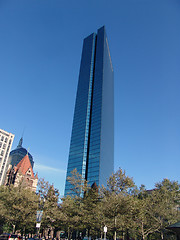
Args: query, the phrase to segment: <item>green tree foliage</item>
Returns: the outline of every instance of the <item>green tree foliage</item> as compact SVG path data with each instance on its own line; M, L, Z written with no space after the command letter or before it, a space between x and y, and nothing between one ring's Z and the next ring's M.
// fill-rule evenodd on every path
M68 234L68 239L70 239L74 230L83 230L82 221L82 207L81 202L76 199L78 198L73 198L69 196L66 196L68 197L62 199L61 208L62 214L63 214L62 218L64 229Z
M104 208L103 212L107 220L106 224L111 231L113 231L114 235L114 240L116 239L117 230L123 232L124 232L126 228L128 228L127 224L129 219L129 215L131 207L131 196L134 192L135 194L136 187L132 178L128 177L122 169L119 169L116 173L111 176L110 177L107 183L107 188L102 188L103 197L102 199Z
M177 182L173 181L170 181L169 179L165 179L161 182L156 184L155 187L156 187L152 193L151 196L151 200L152 204L150 209L149 207L149 211L154 221L157 225L158 229L157 231L160 232L161 238L162 239L164 239L164 234L165 228L171 224L176 222L179 218L179 212L177 211L177 207L179 207L180 199L180 186Z
M71 192L73 195L62 199L61 208L61 210L63 214L63 223L65 227L65 229L68 233L68 238L70 239L74 230L83 230L84 228L84 223L82 220L84 216L83 200L84 194L88 192L90 188L88 185L86 180L82 179L82 177L77 171L77 169L75 169L71 172L71 176L68 177L68 181L70 182L71 186Z
M45 179L40 179L38 183L37 195L39 196L39 205L38 209L43 211L43 214L41 224L42 225L41 229L50 228L54 228L59 226L60 225L60 221L62 216L59 204L59 191L56 189L55 189L53 185L49 184L50 183L44 180Z
M102 207L100 199L100 194L99 196L98 188L96 184L93 184L91 188L84 194L84 196L82 200L82 209L83 215L82 222L85 229L87 229L87 233L88 237L90 235L95 237L99 236L99 233L101 233L103 221L102 212Z
M147 236L151 233L157 231L157 225L155 224L154 223L152 216L150 216L150 209L152 202L152 200L151 195L149 195L143 194L143 198L142 196L142 194L140 198L134 198L134 205L132 217L132 223L134 223L132 227L133 229L136 233L136 235L140 236L142 239L146 239Z
M8 186L1 186L0 191L0 201L1 209L4 209L0 211L1 217L2 220L3 218L4 223L8 224L11 226L15 226L15 229L18 229L30 231L35 228L35 223L36 217L35 219L38 203L38 199L36 194L28 189L29 188L23 188L21 185L17 187L12 186L6 187Z
M22 233L29 232L35 232L36 228L35 229L36 223L36 216L37 210L43 210L43 217L41 223L41 230L48 228L56 228L60 226L62 215L59 202L59 193L57 189L54 189L53 185L50 184L43 179L40 179L38 185L38 189L37 193L33 192L29 188L24 188L21 184L17 187L12 186L0 186L0 220L3 226L6 224L6 228L10 227L15 230L21 230Z
M138 190L134 183L133 179L127 176L124 170L120 169L110 177L107 183L107 188L103 187L94 191L94 189L89 188L87 183L82 186L82 180L80 175L75 171L74 171L70 180L72 186L72 190L75 194L74 197L68 197L63 200L62 205L63 216L68 227L68 231L72 233L74 229L82 232L82 228L86 229L87 234L96 237L102 237L102 232L105 225L108 227L108 235L111 239L112 235L115 240L117 236L124 239L130 236L135 238L136 237L146 239L151 236L155 236L159 238L163 239L166 232L165 228L170 224L176 222L179 218L179 213L177 210L177 206L179 206L179 184L176 182L172 182L166 179L161 182L156 184L155 189L147 191L144 185L141 185L140 189ZM84 194L82 197L82 188L84 190Z
M73 194L75 198L81 197L79 198L83 197L84 193L88 191L90 188L90 186L89 186L87 181L86 180L82 178L81 174L78 173L76 167L71 173L71 177L70 175L67 179L71 185L71 189L70 189L72 194L71 195Z
M107 187L103 187L100 189L95 185L90 187L86 181L82 180L81 175L75 169L69 179L74 195L65 197L59 200L59 191L43 179L39 180L37 193L32 192L21 185L17 187L11 186L0 186L0 222L7 229L14 226L16 230L19 229L23 232L31 232L35 231L36 215L36 210L43 210L43 215L41 223L41 232L45 229L53 229L67 231L69 239L82 236L90 236L93 238L103 238L103 228L106 224L108 230L107 237L116 239L116 237L124 240L129 238L140 239L169 239L170 233L165 227L180 220L179 203L180 205L180 186L177 182L166 179L156 184L154 189L148 191L143 184L138 190L134 183L132 178L128 177L122 169L120 169L110 177L107 183Z
M63 199L61 204L64 215L64 219L68 228L68 236L71 236L73 230L77 230L83 232L85 235L84 230L87 229L86 233L89 237L89 235L98 236L101 231L103 218L102 216L101 203L99 198L99 194L97 185L95 183L91 188L88 184L87 181L83 180L81 175L75 170L71 172L71 176L69 177L69 181L71 184L71 192L74 194L72 198L69 196Z
M179 206L179 183L171 181L165 178L162 182L156 184L154 189L148 192L144 187L141 187L138 197L134 197L134 211L132 215L132 222L134 222L134 227L137 231L136 233L142 237L142 239L146 239L150 235L159 233L158 238L160 239L164 239L164 234L167 232L166 227L171 224L179 220L179 211L177 211L177 206Z
M123 171L120 167L119 169L116 173L112 174L107 182L107 186L106 191L111 192L109 193L114 192L116 194L120 193L125 194L130 194L134 192L136 188L135 184L134 183L133 179L127 176L126 177L125 171Z

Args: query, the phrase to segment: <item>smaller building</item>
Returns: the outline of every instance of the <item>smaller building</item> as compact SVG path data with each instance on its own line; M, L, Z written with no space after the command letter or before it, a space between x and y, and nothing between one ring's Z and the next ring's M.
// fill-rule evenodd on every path
M7 185L11 185L12 183L15 187L21 184L22 184L22 186L30 188L32 191L36 191L37 184L38 182L38 178L37 173L35 176L34 174L30 160L28 154L15 166L11 166L10 164L10 167L7 172L6 186Z
M17 147L15 148L17 149L15 149L10 152L9 159L9 164L13 165L11 166L16 166L22 159L24 157L28 154L30 162L31 162L32 167L32 169L34 164L33 157L29 152L28 152L26 148L22 147L23 141L23 137L20 138L22 139L20 139Z
M6 171L8 167L8 163L9 155L14 138L14 135L11 133L9 133L1 129L0 130L0 185L3 185L5 180L6 175Z

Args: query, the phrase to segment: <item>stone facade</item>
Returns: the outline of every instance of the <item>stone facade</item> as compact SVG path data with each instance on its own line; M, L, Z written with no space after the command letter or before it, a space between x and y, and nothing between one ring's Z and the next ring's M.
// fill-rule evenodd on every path
M38 182L38 178L37 174L35 175L34 175L31 163L30 162L28 154L16 165L18 166L11 166L11 164L7 172L6 185L11 185L12 183L15 187L21 184L22 186L30 188L32 191L36 191L37 184Z

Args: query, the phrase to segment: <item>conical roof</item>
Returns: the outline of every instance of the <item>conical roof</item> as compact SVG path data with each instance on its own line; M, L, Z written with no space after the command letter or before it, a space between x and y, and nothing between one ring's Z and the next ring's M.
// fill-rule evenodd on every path
M19 141L17 148L21 148L22 146L23 141L23 137L21 137L21 139Z

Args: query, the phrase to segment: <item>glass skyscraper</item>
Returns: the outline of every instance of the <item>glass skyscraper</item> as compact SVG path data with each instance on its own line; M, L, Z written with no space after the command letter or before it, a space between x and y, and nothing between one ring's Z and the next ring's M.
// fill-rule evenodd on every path
M65 196L72 194L71 189L71 184L67 181L67 177L71 175L72 170L76 168L78 173L82 175L82 178L86 179L91 186L94 182L99 186L106 186L107 180L114 170L114 84L113 69L109 49L107 38L104 26L98 30L97 34L93 32L91 35L84 39L83 46L78 84L74 115L71 139L69 156L66 179L65 190Z

